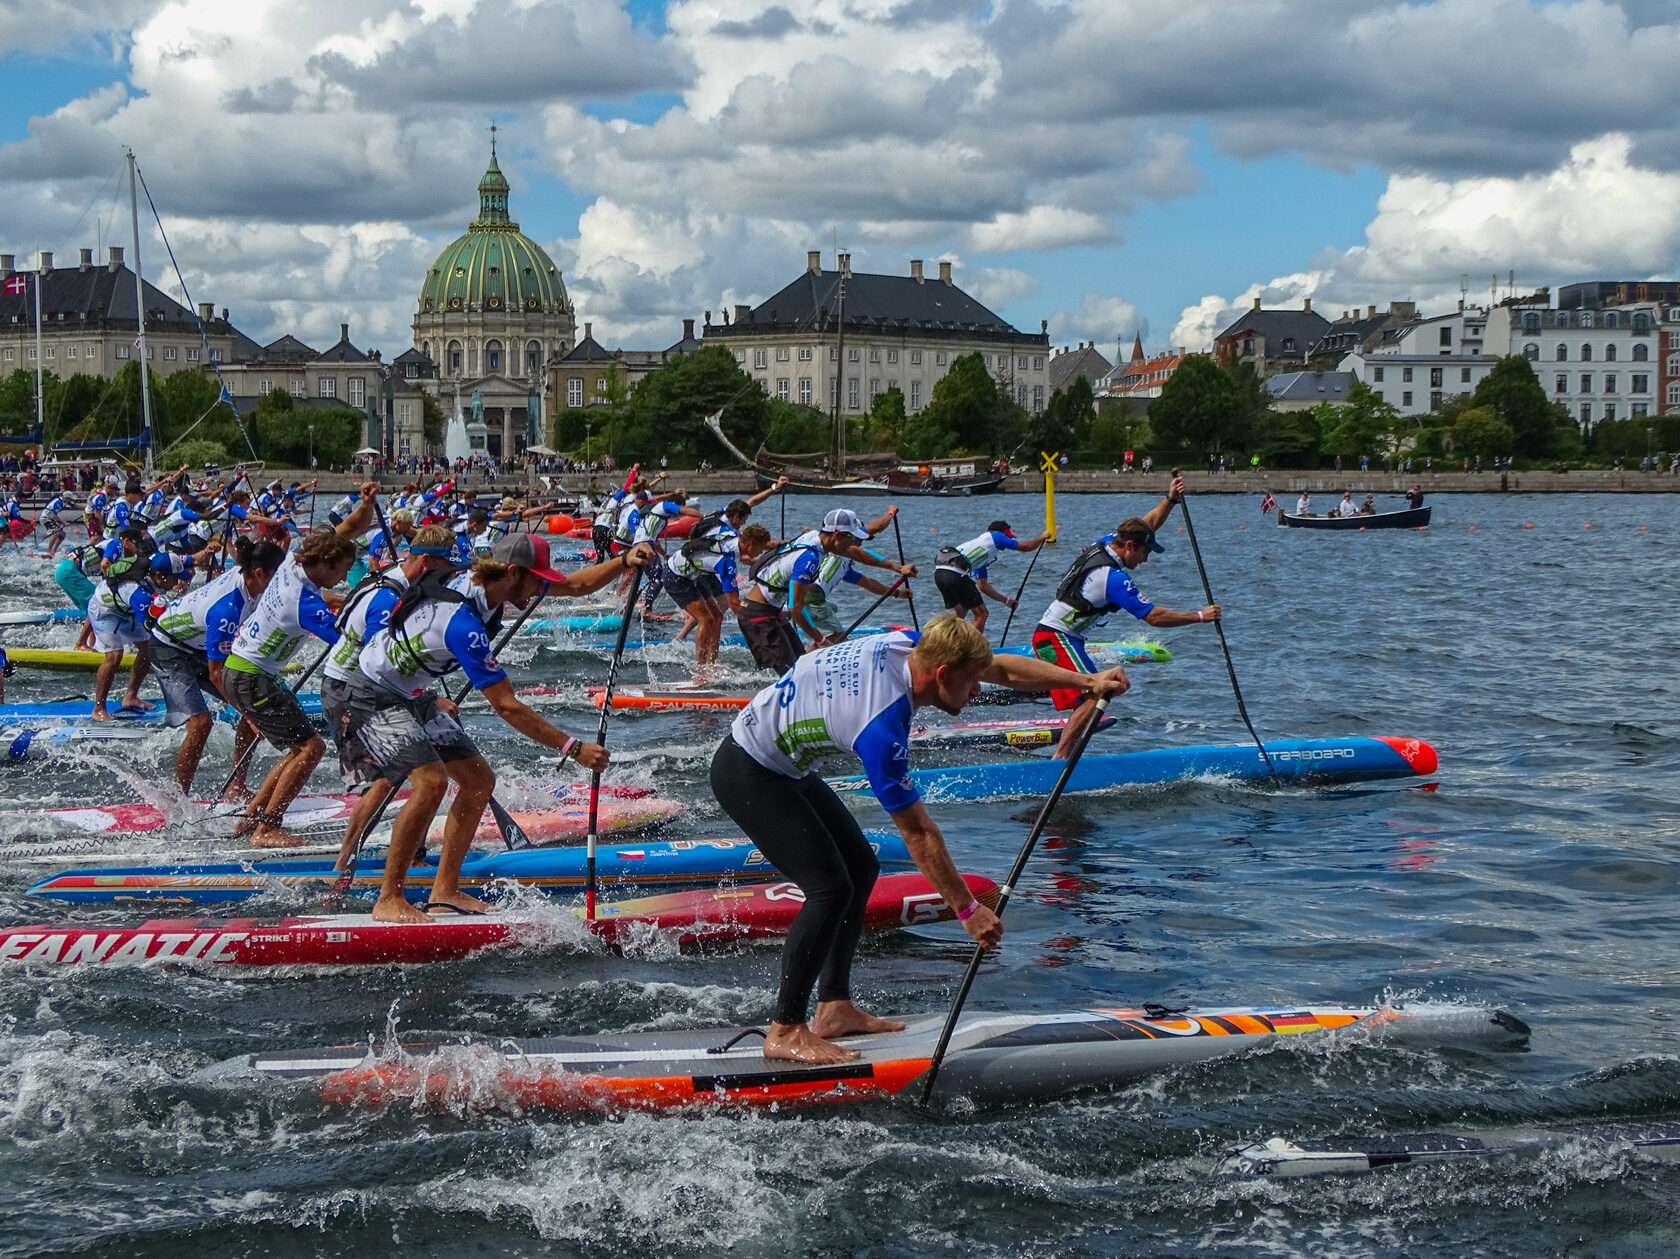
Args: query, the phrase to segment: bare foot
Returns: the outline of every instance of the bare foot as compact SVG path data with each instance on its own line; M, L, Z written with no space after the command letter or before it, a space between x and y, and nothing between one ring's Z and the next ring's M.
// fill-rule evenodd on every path
M123 711L132 712L148 712L155 711L157 706L154 702L142 700L137 697L131 697L125 696L124 701L121 707Z
M834 1039L849 1036L901 1031L906 1025L902 1022L884 1019L869 1014L859 1009L850 1000L819 1003L816 1016L810 1025L813 1033L826 1039Z
M817 1035L805 1024L792 1025L772 1023L763 1045L763 1055L766 1060L789 1061L820 1065L837 1064L858 1058L858 1052L833 1044Z
M410 923L426 923L432 920L423 909L398 896L389 896L381 894L370 913L374 921Z
M251 839L251 846L258 848L281 848L306 846L309 841L304 837L297 836L282 828L265 825L258 828Z
M96 705L92 711L91 715L91 719L95 721L108 721L113 720L112 716L108 711L104 705Z

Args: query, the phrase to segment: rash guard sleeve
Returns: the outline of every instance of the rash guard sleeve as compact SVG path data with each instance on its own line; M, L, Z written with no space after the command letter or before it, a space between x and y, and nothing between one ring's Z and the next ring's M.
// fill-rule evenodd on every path
M506 675L492 653L490 635L475 613L464 605L457 608L445 631L445 643L474 688L481 690L506 679Z
M900 697L895 703L880 712L860 733L853 746L862 763L867 780L880 803L889 814L899 813L917 803L921 797L909 778L908 746L910 721L913 709L908 697Z
M301 627L330 646L338 642L340 635L336 627L336 616L319 594L310 589L304 589L299 596L298 620Z

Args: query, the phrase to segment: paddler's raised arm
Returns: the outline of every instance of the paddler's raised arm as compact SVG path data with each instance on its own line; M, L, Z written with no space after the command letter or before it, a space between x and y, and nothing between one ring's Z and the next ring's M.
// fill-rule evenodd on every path
M1034 657L1010 654L995 654L991 664L981 671L980 680L1027 691L1082 690L1098 698L1118 696L1129 689L1129 680L1123 668L1118 666L1092 674L1080 674Z

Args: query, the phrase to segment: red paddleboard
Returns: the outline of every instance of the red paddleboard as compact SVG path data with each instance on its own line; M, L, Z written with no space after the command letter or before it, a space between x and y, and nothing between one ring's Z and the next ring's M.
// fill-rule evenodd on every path
M785 933L804 902L798 886L785 882L675 893L603 903L593 924L582 920L582 909L539 915L524 910L475 916L440 915L425 924L377 923L364 914L295 916L279 920L190 918L154 919L132 925L42 924L0 930L0 962L70 965L131 965L169 960L202 965L255 966L292 965L321 966L379 965L457 961L484 952L580 943L586 933L615 944L657 932L682 944L775 937ZM878 879L867 906L865 928L880 930L952 920L955 914L920 874L891 874ZM964 876L974 896L993 906L999 889L983 876Z
M612 709L617 710L667 711L734 711L745 707L756 694L736 695L713 691L674 689L656 692L638 688L622 688L612 694ZM596 708L604 707L606 699L605 687L591 686L587 690Z

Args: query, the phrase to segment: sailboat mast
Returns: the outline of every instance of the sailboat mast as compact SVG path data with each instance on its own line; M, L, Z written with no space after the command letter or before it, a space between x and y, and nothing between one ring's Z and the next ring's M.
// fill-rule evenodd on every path
M135 159L132 149L124 147L130 186L132 243L135 280L140 378L141 382L143 452L145 475L149 482L153 474L151 431L151 407L149 389L149 365L146 343L144 286L143 285L138 220Z
M42 323L41 282L44 273L38 264L34 280L35 350L36 370L36 394L37 428L40 435L37 440L44 444L43 336ZM41 456L45 457L44 449Z

